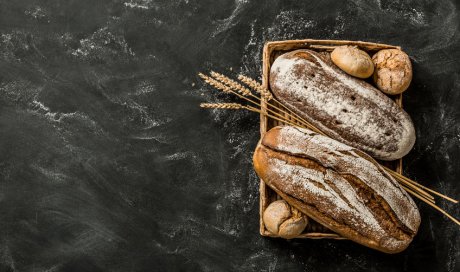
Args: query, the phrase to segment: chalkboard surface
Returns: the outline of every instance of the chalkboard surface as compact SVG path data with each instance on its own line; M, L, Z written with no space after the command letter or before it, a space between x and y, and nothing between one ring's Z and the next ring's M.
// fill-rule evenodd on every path
M418 138L415 147L405 160L405 174L453 198L460 198L460 33L459 2L454 0L423 1L369 0L336 1L176 0L116 0L16 1L0 0L0 271L403 271L460 271L460 228L432 209L419 202L422 218L419 233L406 251L395 255L386 255L348 241L313 240L280 240L261 237L258 232L258 180L252 168L251 156L258 139L258 116L252 113L202 110L197 104L207 101L234 101L232 97L217 93L200 82L196 73L212 69L234 76L240 72L259 79L261 73L262 48L265 41L303 38L360 40L399 45L411 56L415 77L404 97L404 103L415 124ZM460 208L442 201L440 206L459 219Z

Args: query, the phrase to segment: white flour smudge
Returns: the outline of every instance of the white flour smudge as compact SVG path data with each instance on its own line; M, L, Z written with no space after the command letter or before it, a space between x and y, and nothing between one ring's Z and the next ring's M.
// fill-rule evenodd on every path
M170 155L166 155L164 158L169 161L181 160L189 158L188 159L196 160L198 158L196 154L191 151L186 151L184 152L178 152Z
M48 181L53 183L60 184L66 183L66 179L67 180L70 178L68 176L55 170L53 170L47 169L38 165L32 165L32 168L36 170L48 178Z
M244 9L245 4L247 4L249 0L235 0L235 7L230 15L230 16L223 20L217 25L216 29L211 35L211 37L214 37L219 34L226 31L232 27L236 24L235 19Z
M49 18L48 11L43 8L39 6L34 6L34 7L27 9L24 13L29 16L30 16L35 19L40 20L46 20L49 22L48 16Z
M139 82L134 91L135 92L130 93L130 95L138 96L152 93L156 91L156 87L155 87L154 83L147 81L142 81L140 82Z
M344 32L346 19L341 15L339 14L336 18L336 25L333 32L334 35L338 35Z
M426 25L425 16L425 14L421 11L418 10L414 8L413 7L410 11L406 12L405 17L409 18L412 23L419 25Z
M127 57L134 56L135 54L128 45L124 37L113 33L106 27L100 29L93 33L90 37L80 40L80 44L79 48L69 51L72 55L77 57L90 60L95 59L102 59L108 61L112 61L112 59L117 59L124 56Z
M302 11L288 10L290 11L282 11L274 18L272 23L267 27L263 26L262 31L256 31L259 27L257 19L250 23L251 30L249 38L246 44L242 60L243 65L241 69L243 73L248 74L254 73L256 71L261 71L261 65L263 46L268 41L285 40L306 38L310 37L308 33L312 33L317 24L316 22L306 17Z
M17 81L7 82L0 85L0 95L10 101L26 108L26 110L42 116L54 123L59 123L65 120L72 119L81 121L87 126L93 129L94 132L102 133L102 131L95 122L90 117L83 113L77 111L68 113L54 112L42 102L38 98L40 94L43 90L43 86L36 86L32 83L26 80L19 80Z
M41 115L45 117L50 121L54 122L59 123L67 119L75 119L81 121L88 126L92 128L96 131L102 132L95 121L90 118L90 117L83 113L78 111L69 113L56 112L52 112L50 108L46 106L41 102L36 100L33 100L30 105L31 105L30 111Z
M150 0L132 0L128 2L125 2L124 4L125 6L130 8L145 9L150 9L152 1Z

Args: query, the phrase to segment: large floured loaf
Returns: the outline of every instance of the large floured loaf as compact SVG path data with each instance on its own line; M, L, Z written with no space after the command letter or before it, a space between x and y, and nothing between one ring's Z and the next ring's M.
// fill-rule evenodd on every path
M272 65L270 73L270 87L274 94L284 105L298 114L329 136L339 141L362 150L366 152L375 158L383 160L393 160L401 158L409 152L415 143L415 132L413 124L408 114L398 106L395 102L368 83L348 75L342 71L332 63L329 54L322 54L309 50L297 50L280 55Z
M255 171L266 184L293 206L326 227L343 236L363 245L388 253L396 253L405 249L409 244L417 232L420 222L420 215L416 205L411 198L391 176L385 172L379 164L369 156L362 152L325 136L320 135L306 129L284 126L286 127L276 127L267 132L257 146L253 159Z

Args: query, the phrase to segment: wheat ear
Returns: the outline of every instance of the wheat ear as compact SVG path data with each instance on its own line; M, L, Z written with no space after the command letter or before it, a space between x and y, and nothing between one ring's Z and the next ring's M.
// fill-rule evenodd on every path
M228 87L238 93L244 96L250 96L258 101L257 105L262 108L281 118L288 119L283 115L288 115L291 119L300 123L307 126L310 124L300 117L295 117L284 110L272 104L267 103L267 105L279 111L279 113L267 107L264 107L262 101L260 97L256 96L248 89L239 83L222 74L212 71L211 72L211 76L215 79ZM273 97L271 93L260 85L254 80L247 77L245 78L251 80L249 81L252 85L246 84L249 86L262 96L272 99Z
M240 74L238 77L238 79L247 85L258 93L262 96L268 101L270 101L273 97L273 96L270 91L269 91L265 88L258 82L255 80L251 78Z
M267 104L273 106L274 108L274 105L269 103L268 102L273 99L276 103L282 107L283 109L276 108L285 113L292 118L301 123L302 123L307 126L312 127L312 130L318 133L323 134L320 130L315 127L309 122L285 106L273 96L273 95L268 89L264 87L257 81L249 77L239 74L238 79L253 89L263 97L266 99Z
M215 72L211 72L212 77L207 76L201 73L198 74L202 78L208 83L215 87L215 88L220 90L224 90L228 93L232 93L240 98L245 100L250 103L266 110L270 112L270 114L282 119L288 119L278 112L263 106L260 103L260 97L254 96L251 91L235 81L221 74ZM255 101L247 97L251 97L259 101ZM295 123L290 121L289 121L291 123Z
M254 89L259 93L265 98L267 99L267 103L269 104L268 102L273 99L276 103L282 107L284 112L289 111L288 115L293 116L298 120L300 119L300 122L304 124L308 127L312 127L310 129L316 132L325 135L322 131L318 129L309 122L290 109L283 105L280 101L276 99L270 91L257 81L249 77L243 75L239 75L238 78L247 85Z
M200 107L205 108L224 109L234 109L236 110L244 108L241 104L235 103L202 103L201 102Z

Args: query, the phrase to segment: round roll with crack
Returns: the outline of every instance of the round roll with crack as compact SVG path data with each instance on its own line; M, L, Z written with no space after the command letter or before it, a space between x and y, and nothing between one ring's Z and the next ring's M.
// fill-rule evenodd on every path
M385 49L377 52L372 58L375 68L373 78L376 85L383 92L392 95L400 94L408 88L412 79L412 67L410 59L408 55L402 51L397 49Z
M410 243L417 232L421 220L417 206L403 188L372 158L359 150L318 134L306 129L285 126L274 128L267 132L259 143L255 151L253 159L255 171L262 180L292 206L327 228L351 240L368 247L387 253L397 253L403 251Z
M264 224L268 231L283 238L290 239L295 238L302 233L308 223L308 218L293 207L292 207L284 200L278 200L271 203L266 209L263 214Z

